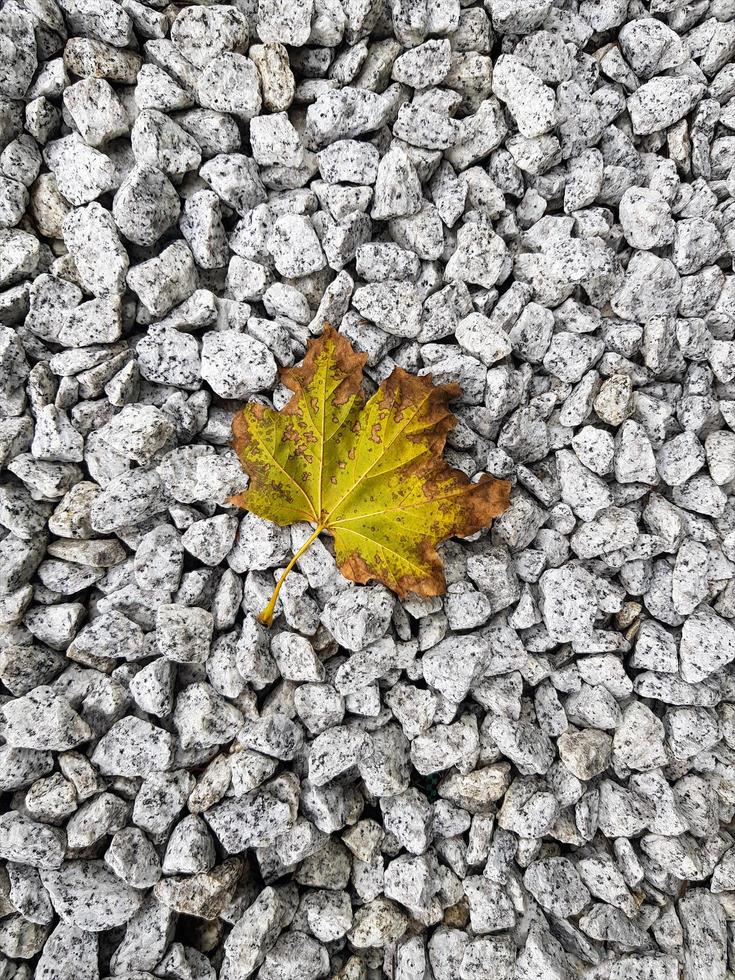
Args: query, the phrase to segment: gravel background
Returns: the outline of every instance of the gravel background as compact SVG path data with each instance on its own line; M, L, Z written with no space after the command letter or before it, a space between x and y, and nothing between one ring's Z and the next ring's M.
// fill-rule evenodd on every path
M164 0L4 0L0 15L0 980L59 980L318 980L718 980L735 975L735 280L735 0L236 0L230 5L166 5ZM339 576L325 537L290 575L272 632L254 619L309 527L281 529L226 505L244 477L228 444L232 412L250 397L284 405L276 368L295 363L328 320L368 355L368 387L398 366L463 386L447 457L471 476L484 471L514 481L511 507L489 533L443 545L448 594L400 602L382 586L354 587Z

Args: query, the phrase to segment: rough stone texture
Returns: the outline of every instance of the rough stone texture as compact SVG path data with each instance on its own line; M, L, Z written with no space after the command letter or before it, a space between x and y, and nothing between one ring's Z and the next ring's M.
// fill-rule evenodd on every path
M735 4L728 0L238 0L167 5L165 0L0 0L0 902L1 980L645 980L728 980L735 976L735 317ZM247 482L229 445L232 414L249 399L282 407L279 369L297 364L327 321L367 355L368 389L399 367L462 387L446 456L472 478L487 472L512 481L511 506L489 532L443 544L447 594L401 601L380 585L353 587L338 575L328 536L302 557L282 593L272 631L255 620L281 570L312 531L306 524L282 529L228 504Z

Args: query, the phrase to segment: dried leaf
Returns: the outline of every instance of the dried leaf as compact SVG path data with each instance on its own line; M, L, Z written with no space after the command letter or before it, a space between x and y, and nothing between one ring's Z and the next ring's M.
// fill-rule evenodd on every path
M457 422L447 406L460 393L457 385L434 385L430 377L419 377L397 368L366 403L362 391L362 371L367 356L355 352L346 338L327 326L320 338L311 342L302 365L281 371L281 379L295 394L281 412L250 402L233 420L234 447L249 478L249 487L232 502L282 526L306 520L316 529L289 564L261 618L270 624L281 583L295 563L320 533L325 530L333 536L339 571L354 582L380 581L403 597L409 592L437 596L445 591L444 573L435 544L453 535L467 536L486 526L508 507L510 484L485 475L475 484L442 457L447 435Z

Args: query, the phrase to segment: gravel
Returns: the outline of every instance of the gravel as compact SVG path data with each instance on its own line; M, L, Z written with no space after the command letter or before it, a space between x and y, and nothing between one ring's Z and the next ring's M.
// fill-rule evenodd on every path
M5 0L0 11L0 905L1 980L491 980L725 980L735 975L735 242L735 4L727 0L259 0L167 6L165 0ZM327 321L366 354L369 391L398 367L462 386L446 457L462 471L512 480L511 506L488 532L442 545L447 595L400 600L379 584L356 588L339 575L327 536L302 557L282 591L271 631L256 621L280 571L311 533L307 524L283 529L227 504L246 479L229 445L232 414L249 399L284 406L278 368L296 364Z

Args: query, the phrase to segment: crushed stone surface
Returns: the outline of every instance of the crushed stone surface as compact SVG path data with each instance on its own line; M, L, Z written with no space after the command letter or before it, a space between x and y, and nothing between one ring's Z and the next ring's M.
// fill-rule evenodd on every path
M248 0L181 5L159 0L3 0L0 16L0 979L25 980L725 980L735 977L735 86L735 1L713 0ZM305 524L283 529L227 504L246 482L229 444L232 414L250 398L283 407L279 368L297 363L328 321L366 355L368 390L399 367L462 386L446 457L460 470L512 480L511 507L488 532L443 544L447 595L399 600L379 584L356 588L338 573L327 536L302 557L282 592L272 631L256 622L280 572L311 531Z

